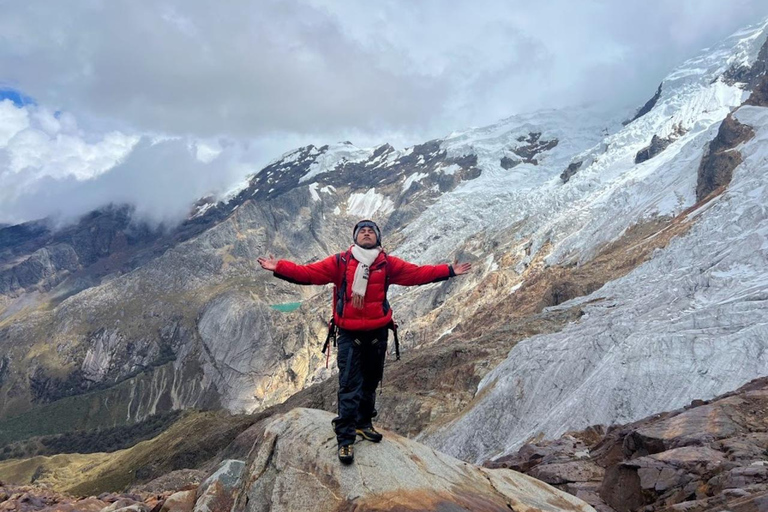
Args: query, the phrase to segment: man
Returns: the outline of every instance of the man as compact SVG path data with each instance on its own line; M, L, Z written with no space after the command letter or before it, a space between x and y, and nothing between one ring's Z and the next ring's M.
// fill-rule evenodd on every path
M298 284L309 285L334 284L334 323L339 328L337 358L339 370L338 415L333 421L338 443L338 457L342 463L348 464L354 461L353 445L357 435L372 442L380 442L383 436L373 428L372 420L375 415L375 391L381 379L387 346L388 328L392 322L392 312L386 297L389 284L420 285L444 280L469 272L471 263L418 266L387 254L382 250L380 229L372 220L362 220L353 229L353 244L347 252L330 256L318 262L306 265L299 265L287 260L259 257L258 261L262 268L272 271L276 277Z

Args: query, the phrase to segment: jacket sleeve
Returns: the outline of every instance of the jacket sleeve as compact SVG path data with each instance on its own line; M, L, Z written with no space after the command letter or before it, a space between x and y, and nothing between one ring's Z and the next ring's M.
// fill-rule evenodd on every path
M390 284L394 284L408 286L421 285L446 280L456 275L453 270L452 266L447 264L433 265L426 265L420 266L392 256L387 256L388 264L390 267L388 271Z
M308 285L322 285L335 282L338 272L337 255L332 255L322 260L314 263L303 265L299 265L288 260L279 260L273 275L278 278L282 279L295 284Z

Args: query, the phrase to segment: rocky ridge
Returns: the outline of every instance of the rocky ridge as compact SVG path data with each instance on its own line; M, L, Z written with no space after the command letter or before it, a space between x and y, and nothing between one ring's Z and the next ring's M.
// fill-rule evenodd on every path
M330 424L333 414L309 409L295 409L260 421L241 434L233 444L241 446L245 460L225 459L201 482L199 474L168 475L123 494L104 493L86 498L77 498L37 486L12 486L0 489L0 506L4 510L52 512L77 510L99 512L135 511L140 512L215 512L273 510L358 511L423 511L440 510L473 511L477 510L498 511L516 510L539 511L593 511L591 507L580 500L529 477L505 469L491 470L473 466L449 457L389 432L381 444L361 443L356 444L356 463L351 466L340 465L336 459L336 445Z
M768 379L762 377L736 390L708 401L696 400L683 409L662 413L630 424L609 427L594 427L586 431L573 432L559 439L525 445L515 454L484 463L489 468L507 467L533 476L583 499L602 512L663 511L709 512L728 510L743 512L762 511L768 504Z

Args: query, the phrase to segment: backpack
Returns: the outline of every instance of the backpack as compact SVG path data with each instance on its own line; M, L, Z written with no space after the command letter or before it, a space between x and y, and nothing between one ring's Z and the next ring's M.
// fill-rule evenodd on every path
M342 282L340 287L334 287L334 309L340 316L343 310L344 301L346 294L348 262L351 256L351 249L345 252L336 254L337 265L344 263L344 269ZM326 368L328 367L330 355L329 345L331 340L333 340L333 347L337 346L336 342L338 333L338 328L335 323L333 314L328 323L328 333L321 352L326 355ZM395 346L396 361L400 361L400 354L397 323L393 319L385 327L393 331ZM385 279L385 302L389 284L389 276L387 272Z

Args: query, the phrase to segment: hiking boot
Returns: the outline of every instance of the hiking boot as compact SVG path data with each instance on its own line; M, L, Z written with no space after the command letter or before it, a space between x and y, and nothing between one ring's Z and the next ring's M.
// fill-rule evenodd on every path
M373 426L367 426L369 427L356 428L356 434L361 436L364 439L372 442L377 443L381 441L383 437L381 433L377 432Z
M351 464L354 460L354 450L353 445L347 445L343 446L338 446L338 457L342 464Z

